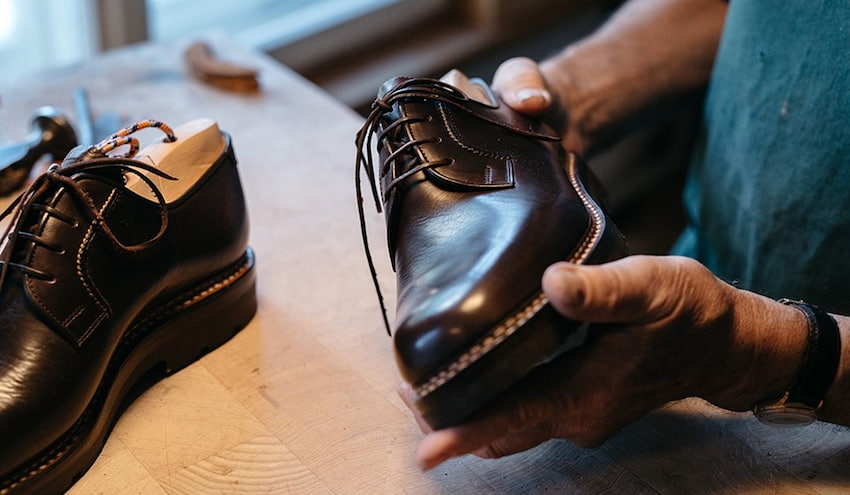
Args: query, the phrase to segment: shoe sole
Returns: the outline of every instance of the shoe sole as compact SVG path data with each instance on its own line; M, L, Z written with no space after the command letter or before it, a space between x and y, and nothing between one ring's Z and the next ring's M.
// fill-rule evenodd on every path
M257 308L253 251L249 248L238 262L154 311L148 317L132 326L118 344L95 394L80 418L67 432L39 455L0 482L0 495L16 493L64 493L90 468L102 450L107 438L124 409L145 390L157 381L178 371L229 340L252 320Z
M427 423L436 430L460 423L485 404L504 391L536 367L582 344L586 333L586 325L565 319L553 309L541 291L522 304L501 323L447 365L412 386L416 395L414 404ZM625 254L622 237L612 223L608 222L602 209L585 187L580 177L579 161L570 153L564 167L569 182L584 204L591 221L584 241L565 261L581 264L606 261L613 258L595 259L599 253L611 253L615 258Z

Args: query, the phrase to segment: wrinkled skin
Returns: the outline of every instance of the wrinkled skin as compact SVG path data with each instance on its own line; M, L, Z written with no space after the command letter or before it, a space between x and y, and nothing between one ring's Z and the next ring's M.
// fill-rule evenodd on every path
M795 380L806 349L807 320L799 310L722 282L696 260L671 256L634 256L598 266L552 265L545 273L541 284L553 307L571 319L592 322L586 344L537 370L464 424L433 432L414 411L411 388L403 384L399 391L425 434L416 455L420 468L430 469L451 458L469 453L491 459L526 450L551 438L567 439L584 448L599 445L625 426L669 401L698 396L720 407L737 411L749 410L754 403L787 390ZM563 133L565 148L588 155L614 141L623 130L700 101L709 78L727 7L726 0L630 0L598 31L539 64L528 58L507 59L497 70L491 87L514 110L543 118ZM824 421L850 426L850 345L843 344L838 372L825 397L819 417ZM835 314L843 343L850 342L850 318Z
M565 438L582 447L597 446L625 426L667 402L696 395L728 409L743 410L760 397L765 383L779 391L793 376L784 372L774 377L750 373L748 363L764 363L765 369L788 369L776 359L802 359L794 352L805 345L806 322L800 312L752 293L736 289L718 279L698 262L682 257L634 256L603 265L581 266L562 263L554 265L543 275L543 288L555 308L570 318L592 322L587 345L541 368L486 411L462 425L434 432L417 416L420 426L427 434L417 453L417 463L426 470L452 457L470 453L489 459L525 450L552 438ZM771 340L780 350L760 346L762 326L769 332L784 329ZM772 329L764 325L746 326L740 322L756 323L767 308L773 309ZM403 385L399 393L413 410L411 390ZM741 384L757 382L760 386L752 391Z

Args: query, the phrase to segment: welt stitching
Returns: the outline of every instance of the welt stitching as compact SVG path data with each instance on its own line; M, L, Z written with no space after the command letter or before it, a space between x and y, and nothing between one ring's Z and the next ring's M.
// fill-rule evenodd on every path
M541 291L534 298L531 302L517 312L509 316L500 324L450 364L431 377L423 385L414 386L414 390L421 398L431 393L482 357L513 334L541 310L549 301ZM578 180L575 157L570 155L566 170L571 185L581 200L592 220L585 239L573 252L568 258L570 262L581 263L589 256L592 246L598 243L603 231L602 226L603 219L598 206L589 196Z
M148 329L153 328L177 313L179 309L185 309L191 304L186 304L187 298L193 303L198 302L197 296L192 297L193 291L197 292L197 288L185 292L179 296L171 303L156 311L148 318L131 328L129 332L124 334L113 357L107 365L107 369L94 395L83 413L72 427L59 439L61 443L49 449L40 457L31 463L25 472L8 481L0 479L0 495L5 495L17 486L34 478L46 469L60 461L74 446L77 440L90 432L90 423L92 416L96 413L95 405L101 403L106 392L103 387L107 376L114 380L118 364L116 356L121 356L122 348L129 352L135 344L133 340L144 336ZM238 262L239 266L227 274L216 277L210 280L225 281L231 283L237 280L251 269L253 255L246 255ZM211 291L207 289L204 293L208 297L219 290Z
M511 157L497 153L482 150L469 146L462 142L454 131L453 127L449 122L453 120L452 115L445 111L445 106L439 103L438 107L442 117L444 127L452 141L454 142L463 149L476 155L491 158L506 160Z

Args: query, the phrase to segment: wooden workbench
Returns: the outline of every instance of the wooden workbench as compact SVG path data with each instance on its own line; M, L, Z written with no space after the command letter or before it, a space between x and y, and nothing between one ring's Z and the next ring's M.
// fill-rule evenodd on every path
M86 64L32 77L0 89L0 142L21 138L28 130L28 116L38 106L51 104L71 113L71 91L80 85L89 91L95 114L116 110L125 122L152 117L175 125L198 117L211 117L232 135L250 207L252 244L257 252L259 311L252 323L227 344L148 390L123 415L95 466L71 489L72 494L251 493L422 493L658 493L681 494L748 493L846 493L850 488L850 434L846 429L821 423L805 429L775 429L759 424L748 414L730 414L693 399L672 405L628 427L600 448L584 450L563 441L552 441L526 453L499 460L457 459L425 474L417 469L412 458L421 434L395 392L399 382L389 338L385 335L362 249L354 198L354 136L363 119L295 74L258 53L217 45L220 56L261 68L262 92L250 96L205 86L189 77L181 61L182 44L136 46L102 56ZM392 303L394 280L386 259L382 219L368 207L371 236L383 285Z

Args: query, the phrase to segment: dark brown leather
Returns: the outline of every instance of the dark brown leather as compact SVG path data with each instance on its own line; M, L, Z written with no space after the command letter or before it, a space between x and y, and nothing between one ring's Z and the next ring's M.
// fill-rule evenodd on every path
M374 181L380 181L391 259L397 275L397 310L394 335L397 363L403 377L423 397L467 372L496 345L514 346L503 332L515 333L530 318L536 325L559 326L566 338L578 325L552 315L535 317L547 306L541 292L541 277L546 267L559 260L596 264L625 255L624 241L589 192L590 172L577 155L565 153L556 133L541 122L518 114L493 98L490 104L469 99L459 90L437 80L396 78L384 84L360 138L363 145L370 131L378 134L379 163ZM532 359L536 364L565 349L536 350L542 354ZM523 365L508 373L513 382L529 370ZM468 387L476 387L473 376Z
M228 139L226 151L195 185L178 199L163 207L124 188L121 165L133 167L132 161L105 159L91 161L68 159L61 168L48 172L76 184L83 195L76 195L57 177L46 181L26 199L26 208L14 229L18 232L14 243L6 247L0 309L0 491L63 491L77 473L85 470L101 448L92 438L104 439L113 418L103 418L103 403L117 410L121 393L132 384L128 373L143 374L142 362L151 361L150 367L162 361L169 369L186 364L220 342L189 339L181 363L171 362L169 339L177 339L181 332L196 331L189 323L174 326L173 334L155 335L156 347L151 338L167 321L208 310L198 306L217 282L226 287L251 269L254 257L247 246L248 228L246 209L233 151ZM226 323L232 326L244 325L253 313L253 280L245 286L247 305L237 311L243 321ZM83 459L71 471L61 466L66 458ZM137 350L144 345L160 348L161 356ZM105 227L92 217L90 208L102 213ZM52 480L39 485L40 476ZM232 335L236 328L222 329ZM108 227L114 238L105 234Z

